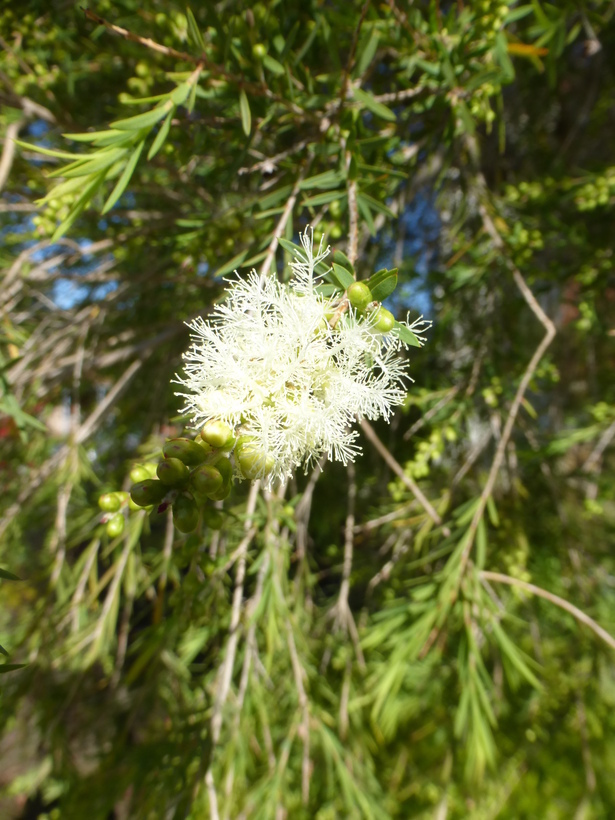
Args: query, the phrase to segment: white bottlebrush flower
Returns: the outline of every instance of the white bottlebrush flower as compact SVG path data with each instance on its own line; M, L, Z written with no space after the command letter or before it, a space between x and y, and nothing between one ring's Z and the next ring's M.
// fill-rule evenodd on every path
M263 454L260 475L270 482L291 475L295 467L309 465L325 454L346 464L360 452L352 425L356 418L389 418L393 408L401 404L405 396L406 362L396 354L406 344L394 333L377 333L373 320L358 315L351 306L337 315L334 328L327 321L340 305L341 293L328 299L317 292L316 266L330 253L321 240L317 253L313 250L313 233L307 229L301 236L302 250L291 264L294 276L287 286L272 277L260 279L254 270L247 277L230 280L225 299L206 322L201 317L190 323L193 342L185 356L184 374L176 379L184 387L185 411L196 428L211 419L222 419L255 450ZM409 329L419 333L430 324L419 319ZM236 472L241 476L240 457L236 457Z

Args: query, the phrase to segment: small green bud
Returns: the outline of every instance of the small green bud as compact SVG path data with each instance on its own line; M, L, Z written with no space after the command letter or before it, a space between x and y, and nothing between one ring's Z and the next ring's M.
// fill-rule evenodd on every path
M157 467L157 476L163 484L170 486L181 484L187 480L189 475L189 471L186 465L179 458L168 458L159 463Z
M355 282L347 288L347 295L350 303L357 311L362 312L366 309L367 306L373 299L370 289L364 282Z
M224 515L217 509L210 507L205 507L203 510L203 521L210 529L219 530L223 526L225 519Z
M135 465L131 470L129 475L132 483L135 483L143 481L151 477L149 470L145 467L140 465Z
M161 502L168 490L166 486L160 481L152 479L147 479L132 486L130 492L130 496L133 502L140 507L144 507Z
M230 448L231 450L234 443L234 437L232 429L225 423L219 420L210 420L205 425L200 433L202 440L216 449L225 448L230 438L232 441Z
M193 498L184 495L180 495L173 504L173 521L176 528L183 533L188 533L193 531L198 524L199 514L196 504Z
M380 333L387 333L391 331L395 324L395 319L392 313L381 306L373 314L374 318L374 322L373 326L376 331Z
M263 477L270 473L274 466L275 462L272 456L265 453L264 449L260 447L253 437L249 436L240 436L235 449L235 456L236 462L244 478L249 479L254 479Z
M200 432L195 438L195 442L204 449L207 454L212 453L214 448L202 439Z
M190 483L197 494L206 495L217 491L222 487L225 482L221 473L215 466L203 465L194 470L190 477Z
M129 510L132 512L138 511L142 509L142 507L134 502L131 497L130 499L129 497L128 506Z
M107 535L111 538L119 537L123 533L125 524L125 519L123 514L118 512L107 522L106 529Z
M188 466L195 466L202 463L206 459L207 454L204 448L194 441L184 438L175 438L167 441L163 447L163 453L166 458L174 458L178 459Z
M149 478L156 479L157 477L157 463L149 462L141 466L145 469L147 473Z
M116 512L120 509L121 501L117 494L113 492L101 495L98 500L98 504L101 510L105 512Z

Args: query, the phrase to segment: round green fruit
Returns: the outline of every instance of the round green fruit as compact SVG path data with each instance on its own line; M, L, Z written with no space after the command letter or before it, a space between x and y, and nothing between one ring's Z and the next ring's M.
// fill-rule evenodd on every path
M199 516L199 512L194 499L181 494L173 504L173 521L176 528L183 533L188 533L193 531L197 527Z
M168 489L161 481L153 479L147 479L132 486L130 493L131 500L140 507L144 507L158 503L162 500L167 493Z
M262 60L266 56L267 52L266 46L262 43L257 43L252 46L252 54L254 58L258 60Z
M373 327L378 333L388 333L395 327L395 319L392 313L381 306L379 306L373 315L374 322Z
M125 525L125 519L123 513L117 513L107 522L106 529L107 535L111 538L115 538L120 536L123 533Z
M100 496L98 500L98 504L101 510L105 512L116 512L120 509L121 501L117 494L117 493L112 492L110 493L106 493Z
M215 466L203 465L194 470L190 477L190 483L197 494L206 495L218 491L222 486L224 482L222 474Z
M170 458L174 458L178 459L188 466L195 466L202 463L206 459L207 455L206 449L194 441L184 438L175 438L167 441L163 447L163 453L166 459Z
M136 483L147 479L152 477L149 471L146 467L139 465L135 465L131 470L129 475L132 483Z
M357 311L362 312L366 309L367 306L373 299L370 289L364 282L355 282L347 288L347 295L350 303Z
M178 485L183 483L189 478L189 471L184 462L177 458L168 458L159 463L157 467L157 475L161 482L168 486Z

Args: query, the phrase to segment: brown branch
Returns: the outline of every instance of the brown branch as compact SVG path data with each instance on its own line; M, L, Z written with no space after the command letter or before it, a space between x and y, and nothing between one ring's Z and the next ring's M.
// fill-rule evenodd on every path
M106 20L87 8L81 7L81 9L84 13L86 18L129 41L134 42L156 52L176 59L195 64L202 63L201 59L187 53L178 51L174 49L158 43L149 38L144 38L129 31Z
M442 519L435 509L411 477L407 475L401 466L393 456L385 445L381 442L370 423L365 419L361 419L360 424L367 438L373 445L383 459L395 474L399 477L402 482L412 493L428 515L436 525L442 526ZM443 532L445 536L451 535L447 527L443 527Z
M607 644L610 648L615 649L615 639L594 620L584 612L566 600L533 584L524 581L501 573L483 570L479 572L480 579L515 586L550 602L571 614L575 619L587 626Z

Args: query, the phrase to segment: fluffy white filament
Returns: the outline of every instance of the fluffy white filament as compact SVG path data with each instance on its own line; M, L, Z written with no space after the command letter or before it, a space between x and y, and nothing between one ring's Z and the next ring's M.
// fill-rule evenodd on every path
M388 418L393 408L403 402L405 395L406 363L396 354L404 344L396 335L376 333L370 321L357 316L352 308L345 312L333 329L326 320L339 303L339 298L328 299L317 293L315 267L330 253L321 240L317 253L313 249L313 234L307 230L301 235L302 251L291 264L294 276L287 286L271 276L261 281L254 270L245 280L238 277L229 282L225 301L217 306L208 321L198 318L190 323L193 343L185 355L184 375L176 380L185 387L183 412L189 415L195 428L212 419L222 419L240 434L251 435L265 454L273 456L275 466L267 477L270 484L302 465L306 468L325 454L346 464L360 452L356 431L350 427L357 417ZM428 323L418 322L412 328L419 331Z

